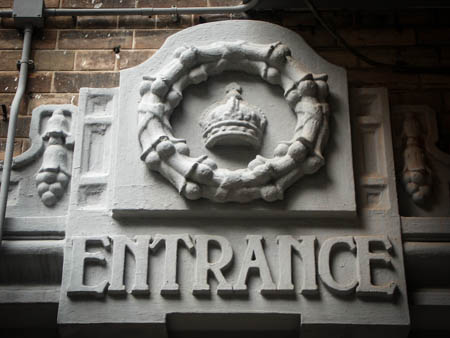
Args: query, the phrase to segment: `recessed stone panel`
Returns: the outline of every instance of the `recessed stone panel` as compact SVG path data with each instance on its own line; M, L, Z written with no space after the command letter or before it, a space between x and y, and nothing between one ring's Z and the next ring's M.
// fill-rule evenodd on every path
M169 38L161 49L149 61L121 73L120 102L116 119L118 124L114 157L117 162L113 192L113 214L117 217L136 215L162 216L202 215L206 207L210 214L223 216L252 215L286 217L299 215L344 217L355 216L356 209L351 148L346 71L322 59L295 33L270 24L244 21L236 21L231 26L223 22L209 25L212 34L205 35L202 26L187 29ZM241 87L240 104L243 108L234 108L239 115L246 104L259 109L268 119L258 147L249 147L226 144L212 148L205 145L202 136L205 132L216 132L222 135L229 135L241 128L245 134L247 125L255 125L249 118L242 116L242 121L231 118L224 124L214 118L206 122L218 128L201 127L202 114L208 109L224 101L226 86L233 82ZM153 121L146 125L145 109L156 103L161 100L168 110L164 122L171 131L152 141L158 128L150 131ZM177 149L175 155L151 167L152 156L157 158L157 143L168 137ZM171 89L163 98L154 95L149 85L165 80ZM196 176L202 169L213 172L214 176L206 183ZM189 50L194 50L197 56L193 64L183 64L178 61L189 56ZM295 161L289 154L294 153L297 143L299 148L306 146L305 155L300 148ZM320 160L314 159L315 147L323 149ZM322 119L314 122L313 114L327 116ZM183 148L188 148L189 158L185 156ZM311 83L313 87L310 94L306 88ZM277 53L286 53L277 61ZM186 76L190 85L179 78ZM308 96L312 105L308 113ZM313 111L320 105L321 113Z

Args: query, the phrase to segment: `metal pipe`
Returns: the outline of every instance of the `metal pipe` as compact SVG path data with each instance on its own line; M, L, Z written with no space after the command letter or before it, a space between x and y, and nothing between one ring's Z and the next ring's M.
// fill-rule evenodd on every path
M11 105L5 154L5 158L4 158L0 192L0 245L2 239L3 229L5 222L5 218L8 195L11 172L12 163L17 120L19 111L19 107L26 89L28 74L29 61L31 48L31 43L33 31L33 27L30 25L24 29L24 37L22 55L20 62L20 67L18 85L17 90Z
M44 16L94 16L117 15L143 15L141 16L180 14L222 14L241 13L251 9L259 3L259 0L251 0L244 4L233 6L203 7L183 7L179 8L175 7L169 8L115 8L105 9L101 8L97 9L50 9L44 8L43 12ZM0 10L0 17L13 17L13 10Z
M104 8L96 9L44 9L44 16L94 16L117 15L140 15L144 16L174 14L217 14L240 13L251 9L257 5L260 0L251 0L245 4L234 6L206 7L183 7L179 8L175 7L169 8L120 8L102 9Z

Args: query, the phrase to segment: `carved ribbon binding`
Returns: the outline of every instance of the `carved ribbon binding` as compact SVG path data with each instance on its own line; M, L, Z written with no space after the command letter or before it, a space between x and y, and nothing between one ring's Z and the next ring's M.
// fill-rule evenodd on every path
M141 99L138 110L139 118L139 139L142 149L141 159L153 170L157 171L172 183L182 195L189 199L206 198L216 202L237 202L244 203L261 198L266 201L282 200L284 191L302 176L316 172L324 163L323 152L329 133L328 121L330 110L326 100L328 95L327 74L318 75L305 72L291 56L290 50L284 45L278 42L267 45L237 41L235 42L221 42L199 47L187 46L178 48L174 54L174 58L154 76L144 76L140 91ZM273 158L265 158L258 155L245 169L231 170L216 167L216 163L206 156L195 158L189 156L189 150L185 140L174 138L170 121L171 114L183 98L182 92L188 86L206 81L208 77L220 74L225 71L240 71L259 76L268 83L281 86L284 91L284 97L298 118L293 139L279 144L275 149Z

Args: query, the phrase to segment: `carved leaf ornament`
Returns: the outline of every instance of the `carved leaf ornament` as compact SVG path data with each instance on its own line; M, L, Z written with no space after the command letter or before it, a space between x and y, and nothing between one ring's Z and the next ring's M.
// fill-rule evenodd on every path
M66 139L70 138L70 122L66 117L63 109L57 109L52 114L48 122L45 132L42 136L42 140L47 141L47 146L44 153L41 167L36 177L36 184L38 193L42 201L46 206L50 207L56 204L61 198L69 182L71 169L69 166L69 150L72 144L66 143Z
M69 184L72 168L71 169L72 154L74 146L74 139L71 130L73 129L72 118L77 111L76 107L72 105L41 105L33 110L30 131L31 147L26 151L13 159L12 170L19 170L24 169L42 157L42 163L35 177L37 192L43 203L46 207L53 207L61 200ZM0 171L3 170L3 161L0 161Z
M420 205L424 205L427 199L431 195L432 185L432 172L427 164L425 150L423 146L422 134L420 123L415 117L413 113L409 112L405 114L405 116L402 135L404 140L403 159L404 157L403 175L403 182L406 190L416 204Z
M141 158L151 170L157 171L173 184L181 195L191 200L205 198L217 202L235 202L246 203L260 198L269 202L283 199L284 191L302 176L315 173L324 163L322 152L328 139L329 131L329 115L327 75L307 73L292 57L288 47L279 42L268 44L256 44L243 41L225 42L221 41L205 46L183 46L174 51L174 57L154 76L144 76L140 89L141 100L138 107L139 121L138 135L142 151ZM219 168L216 163L205 155L196 158L189 156L189 149L185 140L174 137L170 121L171 114L183 98L182 91L190 85L204 82L211 76L217 75L225 71L239 71L259 76L268 83L281 86L284 91L284 97L296 115L297 121L293 139L289 141L279 143L274 151L274 158L265 158L258 155L249 163L247 168L234 170Z

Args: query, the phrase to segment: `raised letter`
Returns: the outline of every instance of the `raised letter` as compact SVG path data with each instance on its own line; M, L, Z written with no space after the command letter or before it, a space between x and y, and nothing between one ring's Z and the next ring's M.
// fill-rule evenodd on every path
M163 284L161 290L161 295L168 294L178 294L179 290L179 286L177 282L177 264L178 242L181 240L191 252L195 248L191 238L188 234L174 235L160 235L158 234L150 245L150 248L153 250L158 248L160 243L164 240L165 246L165 260L163 280Z
M315 252L315 248L316 236L307 236L299 237L299 240L294 239L291 235L283 235L277 237L279 256L279 279L277 289L288 294L294 292L294 286L292 283L292 248L299 254L303 264L303 282L299 292L302 294L315 294L318 290L316 279Z
M195 236L196 252L195 280L193 288L193 294L208 294L210 291L210 286L208 283L208 271L211 271L218 282L217 293L220 294L232 293L232 284L226 281L223 275L222 271L228 268L232 262L233 254L232 248L227 239L221 236L199 235ZM220 258L215 262L209 262L208 254L209 252L209 243L215 244L220 248L221 254Z
M250 270L255 270L259 271L259 274L262 281L262 285L260 289L261 294L272 292L277 289L272 279L268 264L264 252L262 244L263 239L261 235L247 235L247 246L242 265L237 281L233 288L234 291L241 293L247 293L247 278Z
M336 237L327 239L322 245L319 254L319 274L322 281L332 292L338 294L342 295L349 294L354 290L358 283L359 282L355 279L349 283L344 285L337 282L334 278L331 272L330 261L330 256L332 249L336 246L344 246L348 248L351 252L355 253L355 245L352 237L348 236L349 237Z
M396 283L392 281L382 285L373 285L371 281L371 262L384 264L391 267L391 260L389 255L384 252L382 253L374 253L370 251L371 244L382 244L388 253L392 251L392 246L388 238L384 235L379 236L355 237L357 249L359 284L356 290L357 295L372 296L380 296L390 298L394 294L396 287Z
M108 289L108 293L123 294L127 292L124 283L125 261L126 250L128 249L135 259L135 278L134 283L131 289L131 294L149 294L149 286L147 281L148 269L148 256L150 236L136 236L136 241L132 240L126 236L120 235L111 237L113 244L112 272L111 279L111 284Z
M91 237L80 237L76 236L71 238L72 244L72 266L71 270L70 283L67 290L67 296L88 295L94 295L99 297L104 296L104 293L109 283L109 280L104 280L95 285L84 285L84 272L85 262L94 262L100 264L106 264L106 260L104 256L101 252L86 252L86 245L90 243L100 243L105 249L110 250L110 242L107 236Z

